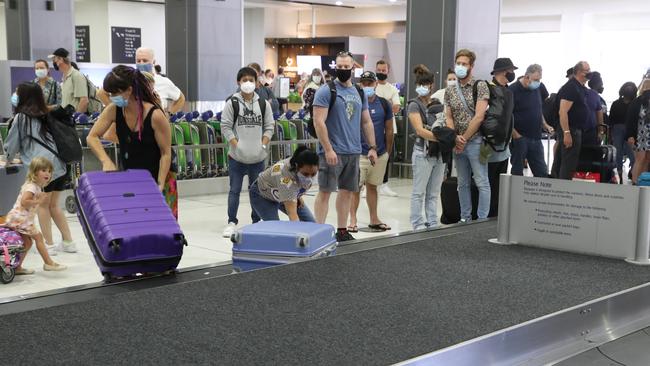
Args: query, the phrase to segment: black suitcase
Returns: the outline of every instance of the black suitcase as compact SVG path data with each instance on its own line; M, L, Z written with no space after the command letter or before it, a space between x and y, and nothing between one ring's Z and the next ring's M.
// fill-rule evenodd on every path
M616 163L616 150L614 146L610 145L586 145L581 147L578 165L576 171L599 173L601 178L601 183L616 183L615 179Z
M460 204L458 194L458 188L457 177L450 177L443 181L441 188L441 196L442 214L440 220L441 224L453 224L460 221ZM477 220L478 194L478 190L473 180L471 182L472 208L472 216L473 220Z

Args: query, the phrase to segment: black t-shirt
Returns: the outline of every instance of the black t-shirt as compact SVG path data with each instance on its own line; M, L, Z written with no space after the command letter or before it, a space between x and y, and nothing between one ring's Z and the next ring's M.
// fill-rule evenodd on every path
M544 83L540 83L540 87L538 88L540 95L542 103L547 99L550 95Z
M567 100L573 103L568 113L569 125L570 129L589 129L589 114L594 112L589 109L586 100L587 91L586 87L579 82L575 78L571 78L558 92L558 97L562 100Z
M610 111L609 119L610 125L625 124L627 112L631 103L625 103L624 99L620 98L612 103Z

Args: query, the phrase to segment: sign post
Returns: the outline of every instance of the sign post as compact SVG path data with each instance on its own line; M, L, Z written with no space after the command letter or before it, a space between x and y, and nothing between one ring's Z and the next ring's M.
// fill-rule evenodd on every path
M138 48L141 47L141 28L119 27L111 27L112 63L129 64L135 64L135 53Z
M91 62L90 51L90 26L86 25L75 26L76 49L75 47L76 61L79 62Z

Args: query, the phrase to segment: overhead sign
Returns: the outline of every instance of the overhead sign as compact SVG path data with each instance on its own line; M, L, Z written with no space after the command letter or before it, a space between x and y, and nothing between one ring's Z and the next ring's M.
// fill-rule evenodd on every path
M111 27L112 51L112 63L131 64L135 63L135 53L138 48L141 47L141 28L119 27Z
M90 26L84 25L79 26L75 26L75 31L76 45L75 49L76 59L77 62L91 62L90 53Z

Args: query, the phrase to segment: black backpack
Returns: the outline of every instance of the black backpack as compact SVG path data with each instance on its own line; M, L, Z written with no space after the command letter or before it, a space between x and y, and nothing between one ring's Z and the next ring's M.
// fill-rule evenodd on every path
M512 136L513 122L512 109L508 107L507 88L500 87L491 82L484 81L488 86L490 97L488 103L489 107L485 114L484 120L480 126L480 130L486 143L495 151L500 152L505 151L507 146L500 150L497 150L496 146L509 142ZM473 86L474 112L476 108L479 80Z
M55 151L42 141L30 134L30 138L45 148L56 156L62 161L67 164L81 162L82 158L82 147L76 130L74 126L71 110L58 107L43 117L47 119L49 130L58 151Z
M556 93L552 93L543 103L543 116L546 121L549 125L555 129L557 129L559 125L559 105L560 99Z
M231 96L229 97L228 97L226 101L230 100L233 110L233 125L235 124L238 118L239 114L239 101ZM263 121L264 121L266 112L266 99L263 98L258 95L259 99L258 98L258 102L261 112Z
M337 98L337 93L336 86L334 82L335 81L331 81L326 83L329 89L330 93L330 99L328 109L328 114L332 110ZM310 114L310 118L307 121L309 134L314 138L318 138L317 137L316 131L314 126L313 111L313 101L307 108ZM364 92L361 87L355 84L354 85L358 92L360 97L363 105L364 96Z

